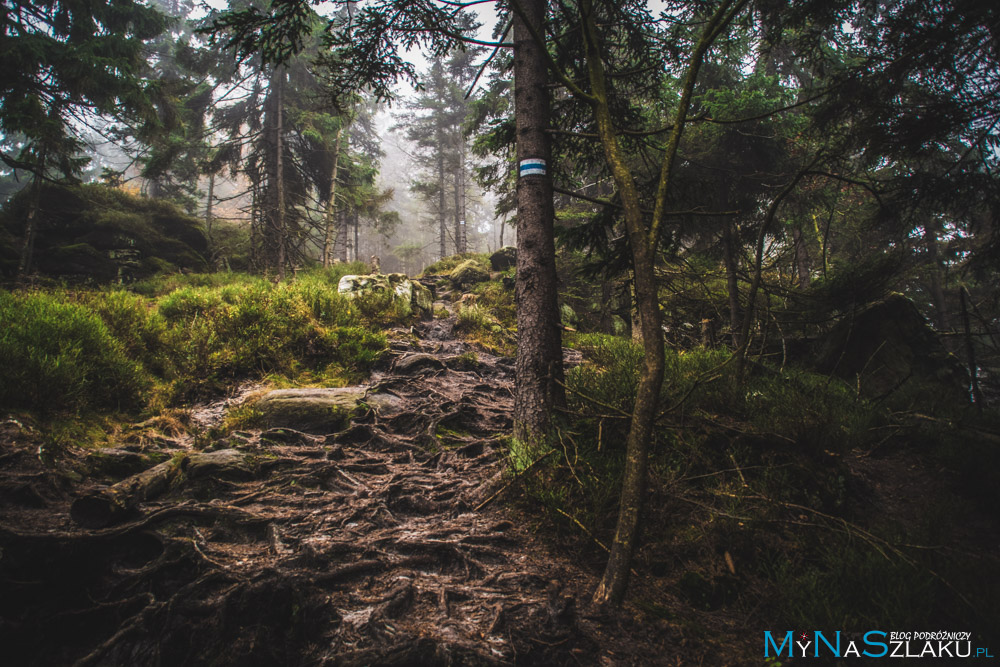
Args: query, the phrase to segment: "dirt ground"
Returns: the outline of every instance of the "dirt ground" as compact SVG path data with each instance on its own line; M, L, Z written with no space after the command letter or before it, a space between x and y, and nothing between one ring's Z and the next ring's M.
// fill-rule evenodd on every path
M340 433L317 435L281 428L237 432L222 441L196 444L188 437L143 437L137 446L115 452L107 482L123 478L138 453L155 447L168 456L203 450L215 454L188 468L165 492L103 528L82 529L70 517L71 501L100 488L63 466L42 465L32 434L11 422L5 424L0 453L0 587L0 635L5 665L688 665L668 628L635 620L629 612L602 612L588 608L596 569L532 533L531 520L503 502L510 477L505 475L499 438L509 431L513 397L513 361L478 352L472 361L465 345L452 337L453 318L424 323L399 335L390 364L366 385L369 411ZM196 406L193 417L204 428L220 421L231 400Z

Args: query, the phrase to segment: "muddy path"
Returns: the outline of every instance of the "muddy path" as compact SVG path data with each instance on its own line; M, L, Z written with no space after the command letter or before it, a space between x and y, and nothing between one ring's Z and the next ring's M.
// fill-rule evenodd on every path
M629 615L597 615L586 608L597 574L573 553L561 553L530 530L531 521L506 502L502 437L510 431L513 396L513 361L470 349L452 336L453 319L431 321L397 333L389 363L366 384L368 410L339 433L316 435L285 428L241 432L197 447L219 455L197 468L189 466L182 481L114 526L87 531L69 520L69 502L94 483L54 472L9 432L0 462L0 486L4 494L0 518L0 637L5 665L519 665L680 664L658 629L631 621ZM212 421L223 412L200 408L201 419ZM178 438L176 448L192 447Z

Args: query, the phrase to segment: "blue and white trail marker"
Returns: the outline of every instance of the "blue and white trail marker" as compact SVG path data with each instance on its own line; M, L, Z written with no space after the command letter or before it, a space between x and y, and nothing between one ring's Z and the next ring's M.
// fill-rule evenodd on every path
M519 176L522 177L533 175L544 175L547 173L545 160L534 158L529 159L520 160L519 169Z

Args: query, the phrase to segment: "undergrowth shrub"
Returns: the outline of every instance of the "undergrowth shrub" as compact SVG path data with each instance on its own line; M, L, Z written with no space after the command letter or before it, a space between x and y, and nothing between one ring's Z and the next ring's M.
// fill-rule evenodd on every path
M504 288L500 282L491 281L478 284L473 290L475 300L471 303L459 305L456 318L455 332L467 341L476 343L496 353L512 356L516 350L516 315L512 290Z
M501 324L486 307L477 303L472 303L465 305L460 305L456 317L454 332L467 341L480 345L488 350L499 354L510 355L514 354L515 348L513 336Z
M362 263L353 263L307 272L297 280L275 284L263 279L235 274L203 274L147 281L143 293L154 294L170 285L180 285L165 294L149 298L129 291L35 294L4 293L0 318L4 367L0 403L5 406L50 410L163 408L192 397L218 391L243 377L270 377L281 383L318 382L337 385L360 381L389 346L382 328L405 322L410 316L409 306L389 294L365 294L352 299L337 292L340 275L367 270Z
M866 400L842 381L795 368L780 369L750 362L745 380L738 383L729 351L698 348L685 351L668 350L660 414L651 445L648 504L644 514L644 534L636 565L655 572L664 588L704 612L732 606L736 615L759 614L772 627L920 627L932 619L976 629L975 616L962 594L980 605L996 596L1000 580L969 568L973 556L960 563L955 554L908 548L913 544L940 544L946 539L949 517L969 511L968 506L942 507L940 516L901 520L871 512L872 487L846 460L878 450L893 433L912 457L917 430L899 429L886 406ZM643 355L641 348L628 339L578 334L573 343L584 352L585 363L566 372L570 419L562 422L551 443L555 452L526 484L530 499L547 509L557 529L573 532L583 544L592 541L579 527L607 545L613 536L625 461L625 442ZM958 472L961 468L937 434L935 448L949 452L948 465ZM735 562L733 575L722 556ZM981 456L981 468L992 460ZM595 560L606 557L595 549Z
M15 294L0 291L0 370L4 379L0 384L0 406L35 409L45 412L98 408L115 410L135 408L142 405L150 385L150 379L139 364L126 356L125 346L114 337L100 317L83 305L65 302L55 296L41 293Z
M401 323L411 316L412 312L410 304L405 300L397 298L393 291L367 291L354 296L351 301L363 319L375 326L390 326Z
M164 297L159 308L169 323L166 338L176 365L175 377L187 385L178 388L181 394L204 387L210 389L245 375L295 374L305 366L337 364L337 368L353 377L367 370L386 347L385 338L363 328L378 315L384 318L386 311L378 296L349 299L337 293L333 280L319 274L300 281L275 285L263 280L241 285L228 285L218 289L184 288Z
M476 303L482 308L486 309L501 326L512 331L516 326L516 307L514 301L514 289L507 288L499 281L489 281L477 285L472 289L477 298Z
M231 272L217 272L215 273L162 273L134 283L129 286L130 291L149 297L157 297L167 295L177 290L185 288L217 288L229 285L237 285L255 282L260 278L245 273Z
M370 267L363 262L358 261L336 263L326 268L318 267L299 274L297 283L305 279L313 279L320 280L336 288L341 278L346 275L365 275L371 273Z
M101 318L112 334L123 345L125 353L128 357L139 362L155 375L162 376L166 369L164 365L163 346L164 335L166 331L166 320L150 303L148 299L124 290L115 290L108 292L94 292L84 297L82 301Z
M731 353L724 349L695 348L681 351L670 349L666 350L664 380L661 395L661 409L680 416L689 415L705 418L720 417L739 420L754 433L775 435L813 449L825 447L843 450L858 443L880 418L881 412L859 398L840 380L794 368L779 370L753 364L744 382L737 382ZM588 362L573 369L566 375L571 401L583 411L604 405L631 414L644 356L641 346L628 339L600 334L583 334L576 337L576 346L584 352Z

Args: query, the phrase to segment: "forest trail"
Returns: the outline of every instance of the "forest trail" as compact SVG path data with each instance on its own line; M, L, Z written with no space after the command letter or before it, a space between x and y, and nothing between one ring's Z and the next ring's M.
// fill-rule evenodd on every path
M510 430L513 398L513 361L470 349L451 335L455 317L420 323L408 331L397 331L390 362L366 384L368 412L336 435L312 435L285 428L239 432L204 449L245 454L240 465L209 466L196 476L190 468L183 482L120 525L92 531L74 526L68 515L70 497L82 491L38 464L30 451L17 450L0 461L0 486L5 494L0 532L0 635L5 657L17 665L555 665L685 664L650 623L636 624L626 615L587 616L586 603L596 584L595 574L570 553L559 553L531 532L527 518L494 499L506 484L499 438ZM223 410L202 405L201 419L218 419Z

